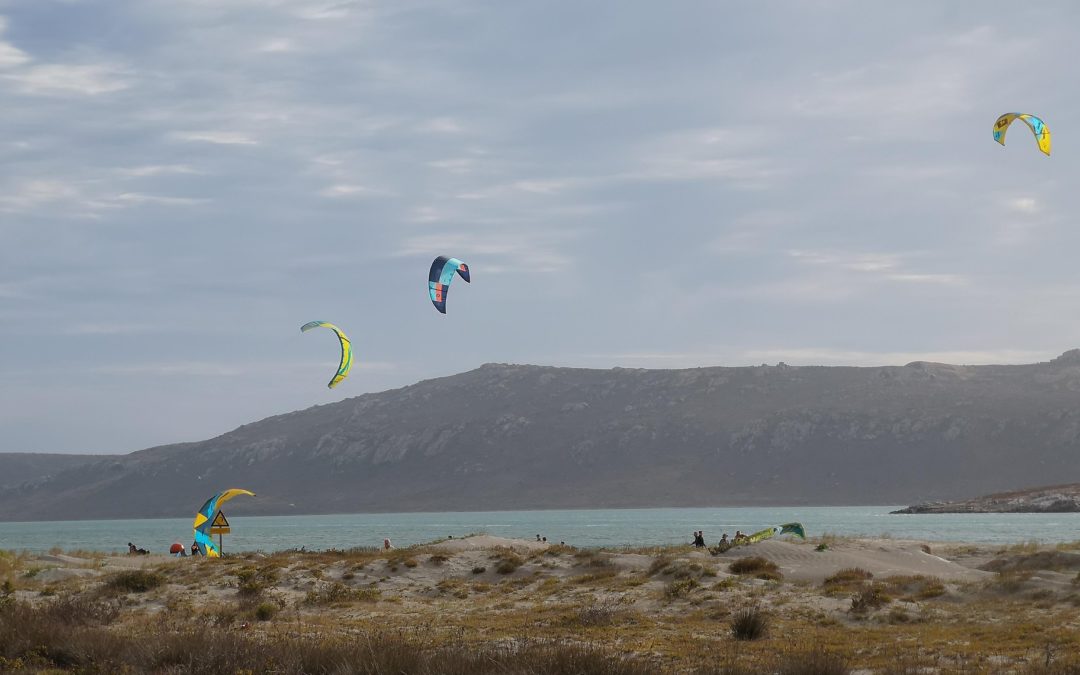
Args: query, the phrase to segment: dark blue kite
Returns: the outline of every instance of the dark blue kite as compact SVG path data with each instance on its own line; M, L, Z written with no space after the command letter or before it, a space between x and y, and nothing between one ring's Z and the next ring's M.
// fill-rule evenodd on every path
M444 256L439 256L433 261L429 274L429 293L431 301L439 312L446 314L445 306L450 283L455 273L459 274L466 282L471 282L469 268L465 263L455 258L448 258Z

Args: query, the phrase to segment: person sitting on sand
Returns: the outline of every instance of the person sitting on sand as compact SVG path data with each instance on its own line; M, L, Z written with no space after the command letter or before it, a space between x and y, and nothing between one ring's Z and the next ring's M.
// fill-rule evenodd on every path
M129 549L128 554L131 555L137 554L138 552L137 548L133 543L129 542L128 545Z
M742 530L737 530L733 539L733 544L740 544L744 542L748 537L740 531Z
M204 555L204 552L200 548L197 542L193 542L191 546L191 555L194 556Z
M383 541L384 549L385 550L390 550L394 548L389 538L384 538L384 543Z

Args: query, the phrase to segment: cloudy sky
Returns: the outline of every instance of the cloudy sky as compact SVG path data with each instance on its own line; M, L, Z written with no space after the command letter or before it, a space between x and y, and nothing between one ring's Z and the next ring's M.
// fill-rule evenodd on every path
M1074 218L1080 199L1079 5L1069 0L1039 3L1039 12L1013 2L885 2L814 0L798 2L213 0L0 0L0 451L125 452L157 444L206 438L259 418L499 362L595 367L683 367L769 363L875 365L923 359L967 363L1036 362L1080 345L1080 234ZM444 317L426 299L427 266L440 253L468 261L474 283L454 282ZM1009 110L1040 113L1054 133L1054 157L1042 157L1026 128L1014 128L1004 149L990 137L995 116ZM358 360L349 379L332 392L325 387L336 365L336 343L329 332L299 334L301 323L332 320L352 335Z

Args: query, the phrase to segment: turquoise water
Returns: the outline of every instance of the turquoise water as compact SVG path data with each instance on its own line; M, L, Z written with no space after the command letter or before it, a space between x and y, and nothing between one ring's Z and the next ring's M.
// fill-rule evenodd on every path
M386 536L398 547L472 533L531 539L537 534L575 546L609 546L689 543L692 531L702 529L710 545L724 532L749 531L796 520L804 524L807 535L886 536L901 539L1009 544L1034 540L1046 543L1080 540L1080 514L981 514L889 515L898 506L847 507L689 508L374 514L248 517L229 515L232 531L224 540L225 551L350 548L360 546L380 546ZM180 519L0 523L0 549L42 552L51 548L124 551L129 541L155 552L164 552L176 540L191 545L192 520Z

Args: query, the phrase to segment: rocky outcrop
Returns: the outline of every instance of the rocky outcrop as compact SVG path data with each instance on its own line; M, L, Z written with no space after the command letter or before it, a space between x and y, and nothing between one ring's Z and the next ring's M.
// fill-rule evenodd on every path
M984 513L1063 513L1080 512L1080 484L1058 485L989 495L961 501L938 501L911 506L892 512L898 514Z

